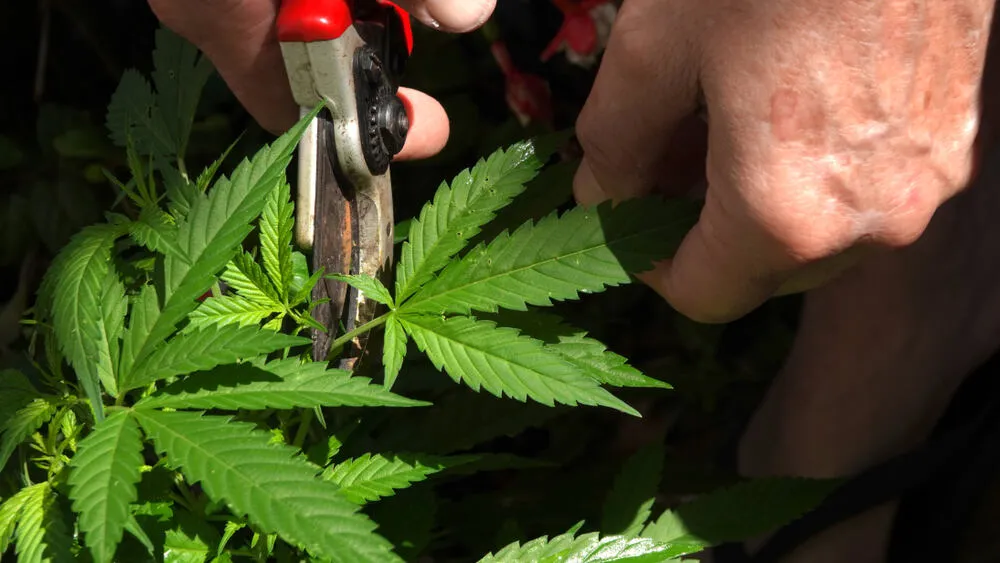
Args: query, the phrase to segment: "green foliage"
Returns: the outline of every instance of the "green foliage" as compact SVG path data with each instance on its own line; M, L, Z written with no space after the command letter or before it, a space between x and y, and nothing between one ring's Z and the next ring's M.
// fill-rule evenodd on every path
M428 456L387 456L366 454L358 458L347 460L333 465L324 472L323 477L341 486L341 493L354 503L361 504L394 495L396 490L406 488L417 482L425 480L428 476L454 466L464 464L477 458L473 456L460 456L452 458Z
M337 487L316 478L318 469L297 456L293 448L271 444L269 436L249 424L234 422L227 418L205 417L197 413L165 413L141 409L136 411L136 417L159 451L182 470L189 482L200 483L211 497L227 502L238 516L246 515L265 531L279 533L293 543L307 548L313 555L346 562L391 561L390 544L372 534L375 526L357 511L357 507L339 494Z
M605 500L601 531L512 543L483 561L665 562L747 531L735 525L748 520L773 526L805 511L822 497L817 489L739 488L679 508L648 524L663 469L663 447L649 447L625 462L607 496L576 479L605 460L592 459L570 473L563 466L589 432L573 406L588 405L606 421L631 420L639 412L606 388L670 389L555 312L555 304L630 283L633 274L670 255L697 214L697 204L651 200L554 212L568 199L571 168L565 161L546 168L559 137L520 142L491 154L443 185L410 223L391 288L370 277L310 270L308 257L293 248L294 210L286 170L299 139L319 108L269 145L225 168L230 148L194 177L188 171L200 94L213 72L207 60L174 33L158 31L151 80L133 69L124 74L105 115L111 143L96 143L96 129L80 126L51 145L65 153L113 158L128 179L102 174L120 198L104 222L81 229L58 253L42 283L32 318L23 324L30 342L19 370L0 371L0 557L13 550L19 561L132 561L140 554L163 561L415 561L434 549L479 555L510 540L562 529L590 499ZM313 319L312 289L325 276L347 282L386 308L375 320L346 335ZM330 331L335 351L359 333L379 330L370 359L385 364L382 384L311 358L309 332ZM531 521L503 512L527 498L543 519ZM543 425L552 431L546 446L524 437ZM501 490L510 483L529 483L527 495ZM19 156L0 144L3 165ZM475 523L489 531L476 537ZM498 444L518 445L497 453Z
M634 537L639 535L650 516L662 472L665 453L662 445L656 444L642 449L629 458L621 471L616 478L605 504L600 529L605 533Z
M297 359L275 360L261 367L247 364L219 366L206 373L201 373L173 384L139 402L141 406L152 407L220 409L227 410L281 408L312 408L324 406L372 406L403 407L422 406L428 404L390 393L380 386L372 385L367 378L353 376L347 371L328 369L324 363L315 362L303 363Z
M632 538L624 536L601 536L597 533L586 534L576 537L574 530L551 539L544 537L533 540L522 545L518 542L512 543L495 554L491 554L480 560L480 563L521 563L536 562L555 563L582 562L593 563L604 562L655 563L671 561L678 557L692 553L687 547L658 542L647 538Z
M554 300L577 299L580 293L602 292L606 287L629 283L630 273L647 271L655 260L670 256L693 224L695 205L679 201L662 202L654 199L639 199L625 202L613 207L609 201L594 208L578 207L560 216L553 214L535 224L527 223L509 235L504 233L488 245L478 246L461 259L452 263L401 307L405 311L437 314L454 313L467 314L472 311L494 312L499 308L525 310L527 305L550 306Z
M95 426L91 434L80 443L78 453L73 459L69 482L74 511L80 514L79 525L86 537L86 542L95 561L100 562L112 561L116 547L122 539L124 529L130 516L129 504L135 501L138 495L135 485L139 482L140 476L142 437L134 419L129 413L118 411Z
M708 546L726 542L743 541L771 531L783 524L800 517L818 504L840 485L840 480L818 480L787 478L765 478L742 482L711 493L673 510L665 511L655 522L648 525L642 532L642 536L661 541L685 543L703 546Z
M400 319L406 331L439 369L445 369L454 379L465 383L478 392L480 387L497 396L506 395L521 401L529 398L550 406L557 402L568 405L578 404L607 406L631 414L639 414L630 407L599 386L597 381L581 373L559 356L548 352L540 342L520 335L514 329L499 327L489 321L479 321L466 317L447 318L428 316L406 315Z
M55 415L56 407L48 397L41 397L33 400L15 413L6 423L0 436L0 470L5 466L14 452L16 447L25 441Z
M396 284L396 295L400 302L404 301L450 261L481 228L493 218L497 212L524 190L525 184L533 178L549 155L540 154L534 143L524 142L505 150L498 151L469 170L462 171L449 186L444 184L439 188L432 202L424 207L419 217L410 222L407 241L403 243Z

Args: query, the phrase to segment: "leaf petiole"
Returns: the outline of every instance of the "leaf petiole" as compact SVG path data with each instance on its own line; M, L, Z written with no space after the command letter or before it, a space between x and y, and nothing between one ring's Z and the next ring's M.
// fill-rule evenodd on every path
M330 351L326 360L330 361L334 358L336 353L344 347L348 343L357 337L383 325L388 321L389 317L394 312L390 312L382 315L343 335L335 340L330 347Z

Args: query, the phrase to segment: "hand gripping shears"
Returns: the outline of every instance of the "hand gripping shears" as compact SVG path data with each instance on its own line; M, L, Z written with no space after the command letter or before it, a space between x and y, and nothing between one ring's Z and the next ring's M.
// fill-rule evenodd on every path
M305 115L319 105L325 106L319 116L310 124L299 146L295 237L297 246L312 252L313 270L324 269L325 274L366 274L387 283L392 269L394 225L389 164L402 148L409 129L408 111L397 93L399 82L412 48L412 31L408 13L386 0L282 0L277 21L277 32L294 98ZM314 316L329 332L313 331L313 357L321 362L327 358L333 337L351 331L376 317L378 304L342 282L323 277L314 290L313 299L322 303L314 310ZM353 340L340 357L339 368L353 370L371 350L366 334Z

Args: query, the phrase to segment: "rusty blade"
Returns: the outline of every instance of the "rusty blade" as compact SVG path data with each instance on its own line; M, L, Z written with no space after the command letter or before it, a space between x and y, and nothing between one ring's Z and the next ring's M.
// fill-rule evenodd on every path
M325 333L318 330L313 330L313 356L316 361L327 359L333 339L345 328L345 305L349 300L349 287L344 283L324 277L329 274L350 273L353 260L353 244L356 218L351 201L353 194L344 192L336 173L336 150L331 132L333 125L325 111L317 119L316 151L315 208L313 243L313 271L323 270L325 275L313 289L312 298L314 302L321 302L313 311L314 318L329 330Z
M325 115L317 119L314 238L313 243L313 270L323 269L325 274L366 274L388 283L392 273L392 217L393 219L389 174L377 177L361 175L353 181L340 173L335 143L336 125ZM324 277L313 290L313 301L322 303L314 309L314 316L329 332L313 330L313 354L315 359L321 361L329 357L334 339L375 318L381 311L381 306L342 282ZM338 352L338 368L356 372L378 363L367 360L380 352L381 342L369 332L355 338Z

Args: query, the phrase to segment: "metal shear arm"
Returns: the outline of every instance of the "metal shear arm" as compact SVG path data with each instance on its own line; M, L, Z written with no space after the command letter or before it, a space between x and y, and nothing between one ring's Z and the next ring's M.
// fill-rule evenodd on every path
M313 269L324 268L327 273L365 274L388 281L391 272L393 248L393 216L389 162L401 148L409 128L406 109L396 95L399 77L412 44L408 15L393 4L382 0L283 0L278 19L278 34L293 94L298 104L308 109L322 103L327 109L308 129L300 145L296 231L296 244L313 252ZM331 334L314 333L314 358L325 359L331 337L341 329L348 331L374 318L377 306L358 292L330 279L320 282L313 298L331 300L317 309L317 319L328 327ZM339 367L352 370L369 345L366 337L356 341Z

